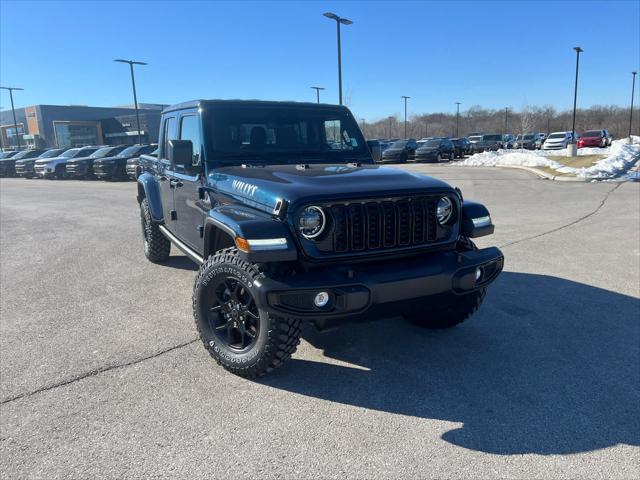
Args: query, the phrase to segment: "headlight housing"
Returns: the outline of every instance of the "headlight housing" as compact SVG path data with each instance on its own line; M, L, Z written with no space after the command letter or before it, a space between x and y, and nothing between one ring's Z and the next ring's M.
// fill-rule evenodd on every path
M309 206L304 209L299 216L298 227L301 235L307 239L313 239L318 237L323 232L326 225L326 217L321 207L315 206Z
M437 204L436 215L438 221L440 225L445 225L452 218L453 212L453 203L447 196L440 198Z

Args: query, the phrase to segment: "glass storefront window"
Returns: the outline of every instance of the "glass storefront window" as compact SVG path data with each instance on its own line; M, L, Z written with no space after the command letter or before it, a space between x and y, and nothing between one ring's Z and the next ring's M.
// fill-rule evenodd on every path
M92 145L96 145L100 143L97 126L89 124L78 124L70 123L54 122L54 127L57 145L60 147L78 147Z

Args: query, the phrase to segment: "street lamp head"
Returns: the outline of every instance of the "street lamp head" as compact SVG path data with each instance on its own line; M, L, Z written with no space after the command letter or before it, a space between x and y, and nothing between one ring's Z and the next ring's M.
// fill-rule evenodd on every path
M635 74L636 76L638 72L637 71L633 71L631 72L634 77L635 77Z
M337 15L331 12L327 12L322 15L328 18L332 19L336 21L340 21L340 17Z
M409 99L412 97L408 96L401 96L401 98L405 99Z
M339 22L344 25L349 25L353 24L353 21L350 20L345 18L340 18Z
M325 90L325 87L311 86L310 88L318 90Z
M15 87L4 87L0 86L0 89L11 90L15 90L20 91L24 90L23 88Z
M581 47L578 46L573 48L577 53L580 53L584 51Z
M147 63L139 61L128 60L122 59L114 59L114 62L118 62L123 63L141 65L147 65Z

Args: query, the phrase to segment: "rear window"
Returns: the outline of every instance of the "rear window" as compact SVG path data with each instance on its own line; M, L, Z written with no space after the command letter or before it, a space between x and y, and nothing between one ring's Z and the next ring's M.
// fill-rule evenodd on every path
M587 131L582 134L582 137L599 137L602 135L600 131Z
M482 139L482 137L480 136L471 136L470 138L469 136L469 141L474 142L481 141Z
M564 133L553 133L547 138L552 139L558 139L565 138L567 135Z

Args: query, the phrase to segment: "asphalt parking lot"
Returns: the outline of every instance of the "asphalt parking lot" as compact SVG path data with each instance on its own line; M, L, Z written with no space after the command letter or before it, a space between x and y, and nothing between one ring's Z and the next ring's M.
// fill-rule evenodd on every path
M308 331L292 360L265 380L249 381L230 375L215 364L196 339L191 310L191 291L196 267L175 250L168 266L153 265L144 259L134 183L1 179L0 184L0 477L5 478L177 477L400 478L639 478L640 470L640 184L625 183L556 183L516 170L411 165L404 168L434 174L462 188L465 196L488 204L496 225L496 235L479 240L480 246L499 245L506 255L505 270L476 316L462 326L443 332L423 331L395 317L365 325L352 325L321 335Z

